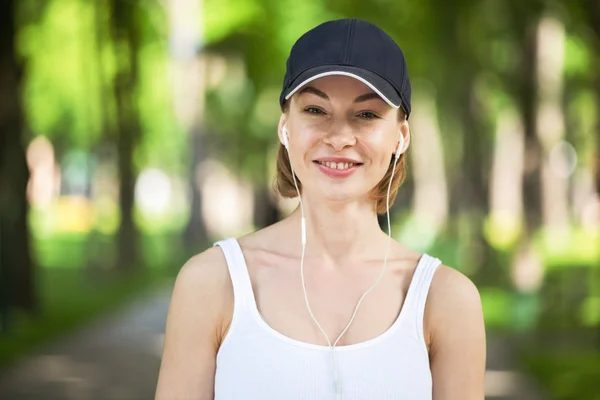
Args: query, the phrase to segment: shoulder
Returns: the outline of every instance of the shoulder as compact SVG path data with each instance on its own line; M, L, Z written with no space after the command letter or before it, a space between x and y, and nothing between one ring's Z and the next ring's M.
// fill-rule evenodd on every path
M481 304L479 292L474 283L462 273L455 269L444 265L440 265L435 272L431 285L428 302L430 301L438 306L448 307L463 306L479 307Z
M424 322L427 339L435 338L436 333L447 331L455 327L462 327L466 324L480 324L483 320L482 306L479 291L473 282L458 270L441 264L435 272L428 295L425 310Z
M156 392L156 399L187 398L192 394L198 398L208 399L213 397L213 391L217 352L224 336L224 331L229 323L233 308L233 300L232 287L224 257L219 248L211 248L189 259L180 270L175 283L167 317L163 352Z
M444 266L440 266L434 277L426 305L425 324L429 327L425 337L428 344L428 351L434 385L433 398L483 399L484 395L484 388L486 357L486 338L484 322L479 292L471 280L455 269Z
M230 280L226 261L223 253L221 249L216 246L205 250L205 251L190 258L183 266L178 273L175 285L176 290L179 289L183 291L203 289L200 293L204 293L207 291L214 291Z
M183 317L188 323L199 322L216 329L219 336L219 332L225 330L233 311L233 287L224 255L221 249L217 247L212 247L199 254L192 257L185 263L178 273L174 287L169 314L171 318Z

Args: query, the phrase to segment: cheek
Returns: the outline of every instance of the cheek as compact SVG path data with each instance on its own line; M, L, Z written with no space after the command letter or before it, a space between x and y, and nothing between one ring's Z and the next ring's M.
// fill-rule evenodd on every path
M301 139L296 138L296 140L290 140L290 149L288 155L294 171L299 178L303 177L306 170L310 167L309 163L311 162L310 155L310 145L305 139L299 140Z
M367 140L363 141L364 149L365 153L369 156L374 167L387 169L391 156L392 158L393 152L390 150L393 144L389 139L390 138L383 135L379 135L376 137L372 137Z
M312 151L319 143L319 138L314 134L308 131L296 131L298 132L295 137L290 137L290 150L294 161L299 162L306 161L310 161L309 158L311 157Z
M369 180L369 185L372 187L378 185L385 176L389 168L389 159L382 159L378 165L372 169L370 176L372 179Z
M392 152L381 150L389 147L390 143L387 141L382 140L375 143L370 143L368 147L365 148L365 154L368 154L370 159L370 164L366 172L369 186L376 186L384 177L389 168L392 157Z

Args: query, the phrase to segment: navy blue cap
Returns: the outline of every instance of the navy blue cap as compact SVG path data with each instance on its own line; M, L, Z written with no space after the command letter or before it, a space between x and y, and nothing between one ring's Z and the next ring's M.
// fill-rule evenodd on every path
M359 19L341 19L323 23L307 32L298 39L292 48L286 64L286 72L280 97L281 107L298 90L311 81L327 75L346 75L362 81L394 108L403 107L408 116L411 110L411 88L405 56L395 41L380 28L373 24Z

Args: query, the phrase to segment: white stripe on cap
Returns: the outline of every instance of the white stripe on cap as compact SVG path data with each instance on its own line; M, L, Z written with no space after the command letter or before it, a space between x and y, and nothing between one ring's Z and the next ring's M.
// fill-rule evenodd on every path
M381 97L382 99L392 107L397 109L400 108L400 105L395 105L375 87L369 82L363 78L357 75L348 72L342 71L328 71L311 77L307 79L295 87L285 98L287 100L297 91L305 85L310 82L317 79L325 76L338 75L348 76L358 80L365 84Z

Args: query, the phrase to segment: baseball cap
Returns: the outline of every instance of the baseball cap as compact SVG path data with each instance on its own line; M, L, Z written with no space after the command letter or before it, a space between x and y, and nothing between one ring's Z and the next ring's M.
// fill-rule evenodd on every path
M305 85L314 80L328 75L343 75L352 77L367 85L392 107L397 108L403 107L408 116L411 110L411 88L406 61L403 51L389 35L374 24L358 19L339 19L321 24L302 35L293 46L286 64L286 72L280 97L281 107L295 93Z

